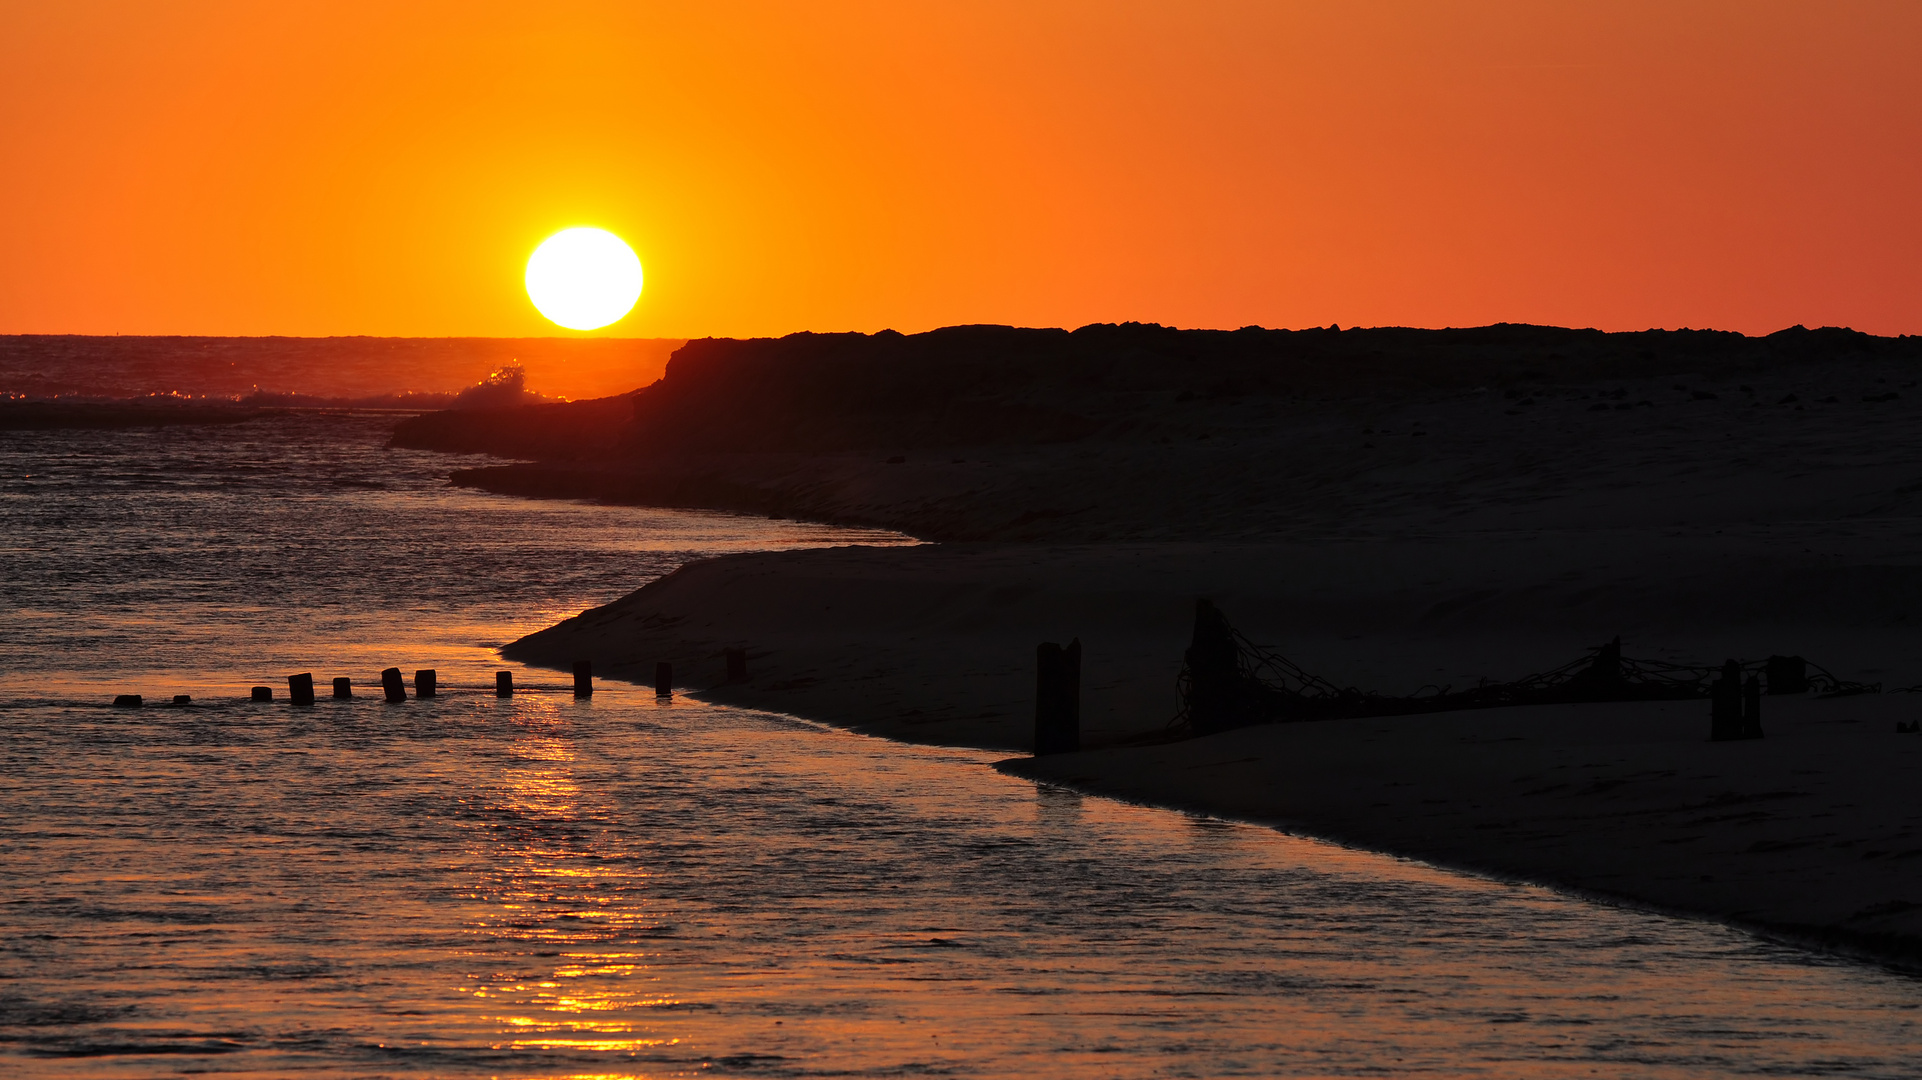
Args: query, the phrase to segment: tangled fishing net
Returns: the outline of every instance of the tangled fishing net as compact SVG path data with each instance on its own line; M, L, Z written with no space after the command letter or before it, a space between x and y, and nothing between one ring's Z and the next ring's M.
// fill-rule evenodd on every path
M1677 664L1623 657L1619 637L1558 668L1506 682L1487 681L1459 691L1447 686L1428 686L1402 697L1337 685L1246 639L1209 601L1197 602L1194 637L1178 680L1182 706L1170 725L1200 735L1254 724L1393 715L1539 704L1707 699L1720 678L1758 676L1766 681L1769 693L1837 696L1880 691L1880 685L1848 682L1798 656L1772 656L1764 660L1708 665Z

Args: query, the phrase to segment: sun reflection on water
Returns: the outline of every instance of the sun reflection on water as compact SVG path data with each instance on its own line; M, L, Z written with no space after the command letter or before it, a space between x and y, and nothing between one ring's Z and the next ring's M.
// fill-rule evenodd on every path
M663 925L650 913L643 890L648 875L641 860L606 827L615 810L585 791L575 772L576 755L562 703L541 700L518 712L495 792L480 803L478 819L488 825L469 843L478 864L495 868L482 893L495 899L496 915L475 920L469 930L482 944L472 952L476 959L496 957L505 945L519 961L540 960L546 977L503 979L489 969L468 975L482 984L471 995L519 1011L493 1016L511 1038L497 1047L629 1054L678 1045L681 1039L652 1032L639 1019L654 1011L682 1006L681 999L662 993L658 978L648 967L649 954L614 944L660 933ZM591 945L611 944L608 952L591 951Z

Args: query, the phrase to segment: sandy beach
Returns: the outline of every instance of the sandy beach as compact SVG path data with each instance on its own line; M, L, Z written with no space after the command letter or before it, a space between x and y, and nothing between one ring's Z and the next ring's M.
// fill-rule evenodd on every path
M720 701L789 712L888 737L1009 749L1008 771L1093 792L1255 820L1379 850L1763 926L1801 938L1912 960L1921 941L1922 737L1895 729L1922 716L1922 698L1906 694L1764 698L1765 740L1709 743L1707 701L1548 706L1269 726L1174 742L1160 742L1179 704L1175 684L1197 594L1214 595L1252 636L1340 683L1397 692L1521 676L1577 657L1599 637L1574 626L1626 627L1629 654L1676 660L1797 652L1838 665L1839 676L1904 684L1922 679L1913 638L1855 625L1692 621L1689 615L1740 593L1764 564L1674 545L1658 560L1678 571L1692 560L1694 589L1663 609L1633 609L1647 595L1608 575L1648 563L1603 536L1585 573L1558 572L1559 588L1515 578L1523 562L1497 545L1432 543L1396 551L1350 545L930 546L734 556L695 564L622 600L515 643L509 658L559 667L586 656L606 675L647 683L659 658L675 663L678 684ZM1031 758L1035 642L1083 641L1083 753ZM734 644L749 649L749 682L725 686L720 651ZM1448 585L1435 591L1394 572L1396 555ZM1899 620L1907 596L1884 591L1883 627ZM1522 603L1545 614L1531 624L1514 610Z

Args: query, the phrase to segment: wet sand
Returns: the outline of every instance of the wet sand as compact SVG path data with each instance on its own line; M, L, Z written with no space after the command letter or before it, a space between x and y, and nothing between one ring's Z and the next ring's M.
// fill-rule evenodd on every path
M1017 775L1129 799L1260 821L1351 844L1677 910L1704 913L1814 942L1922 963L1922 799L1922 735L1894 735L1894 722L1922 717L1922 700L1881 694L1833 700L1766 700L1764 740L1707 742L1705 702L1526 707L1382 719L1266 726L1163 746L1019 759L1002 766Z

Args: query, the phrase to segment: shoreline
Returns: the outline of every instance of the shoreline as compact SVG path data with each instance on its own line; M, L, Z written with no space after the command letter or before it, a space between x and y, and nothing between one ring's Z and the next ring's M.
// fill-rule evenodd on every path
M898 740L1025 752L1031 743L1035 643L1079 637L1084 644L1082 752L1002 761L1002 772L1165 808L1235 817L1379 852L1705 917L1906 967L1922 963L1922 808L1912 796L1922 772L1922 736L1893 733L1922 706L1907 695L1765 699L1764 741L1710 744L1706 701L1533 706L1254 727L1181 742L1152 742L1178 707L1174 686L1197 595L1211 595L1250 637L1341 683L1393 692L1543 671L1618 631L1630 655L1685 659L1800 653L1850 679L1920 682L1918 635L1896 622L1912 600L1899 579L1866 583L1887 607L1876 618L1816 623L1796 616L1805 599L1788 589L1776 619L1754 620L1739 607L1721 624L1704 625L1699 611L1724 606L1759 571L1792 578L1776 544L1740 551L1723 538L1626 546L1622 536L1556 545L1585 572L1551 590L1539 578L1565 576L1487 538L1446 541L1111 545L948 544L736 555L693 563L623 598L506 646L506 658L556 669L589 657L599 675L649 685L655 660L674 662L677 685L715 703L761 708ZM1632 591L1611 575L1643 573L1653 564L1671 571L1664 588ZM724 684L721 649L748 648L749 681ZM1867 595L1837 601L1858 616L1876 607ZM1819 577L1808 588L1831 593L1841 585Z
M1916 873L1914 840L1897 840L1906 850L1837 853L1806 842L1806 817L1847 811L1864 780L1860 765L1802 770L1801 791L1776 788L1780 774L1744 761L1714 777L1659 777L1645 746L1598 742L1550 767L1581 771L1557 807L1553 794L1502 792L1498 769L1463 767L1424 743L1418 760L1375 761L1379 787L1369 795L1401 798L1365 806L1333 795L1309 773L1331 768L1325 760L1288 766L1273 759L1304 742L1355 744L1362 732L1311 732L1270 726L1196 740L1150 755L1129 749L999 761L996 769L1031 781L1183 812L1239 820L1329 842L1503 880L1543 885L1593 901L1718 922L1787 944L1853 957L1910 973L1922 972L1922 945L1913 904L1899 899ZM1480 710L1438 717L1454 730L1476 729L1480 741L1518 739L1549 710L1609 715L1614 705ZM1882 793L1850 823L1871 843L1887 843L1898 829L1879 816L1904 801L1888 773L1915 771L1922 745L1914 745L1897 761L1884 760ZM1864 700L1850 711L1874 714L1859 733L1878 737L1885 728L1874 722L1903 709L1898 703ZM1800 723L1776 719L1778 743L1832 719ZM1797 699L1785 711L1820 714L1836 703ZM1348 724L1409 729L1422 722L1381 725L1374 721L1322 721L1287 728ZM1708 756L1735 748L1684 735ZM1786 749L1800 764L1810 761L1810 741ZM1616 762L1577 762L1575 757L1621 754ZM1703 712L1702 703L1687 702L1683 712Z
M1249 825L1350 850L1412 862L1452 873L1521 886L1543 887L1589 903L1671 918L1710 922L1781 945L1879 967L1903 975L1922 977L1922 944L1905 937L1889 949L1847 937L1740 919L1733 915L1663 904L1652 900L1586 887L1574 882L1416 853L1369 845L1316 828L1302 821L1222 809L1194 801L1182 801L1135 794L1079 781L1025 775L1021 769L1035 758L1008 758L994 764L996 770L1039 785L1136 806Z

